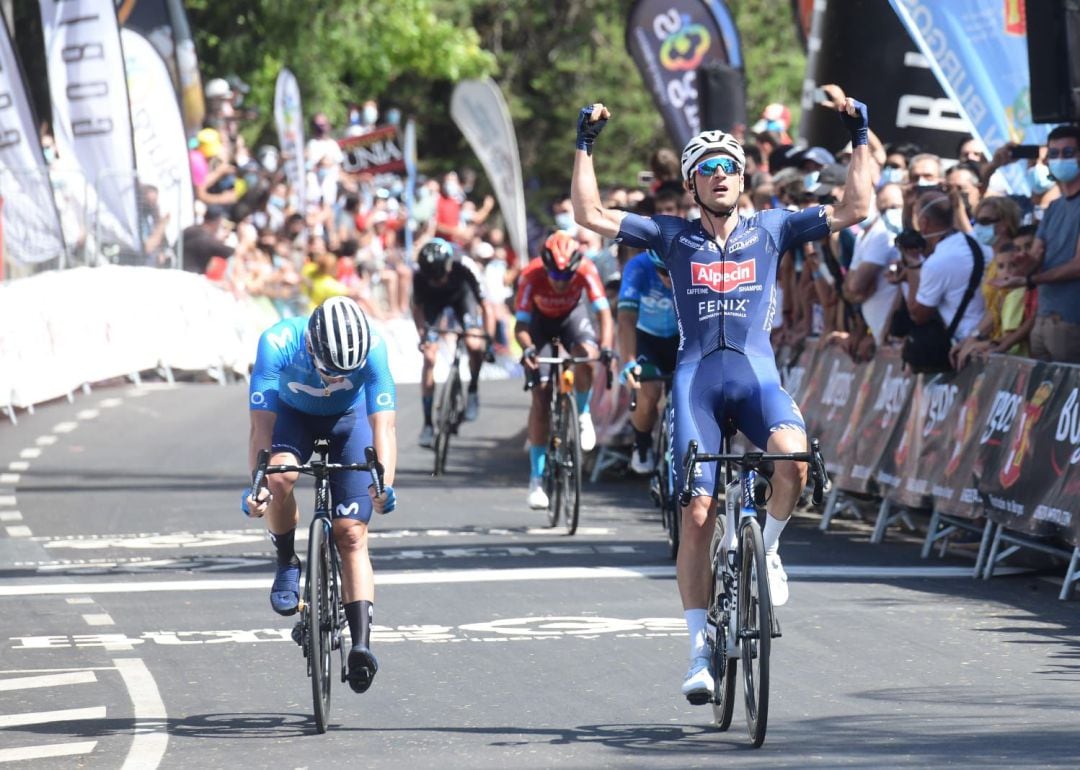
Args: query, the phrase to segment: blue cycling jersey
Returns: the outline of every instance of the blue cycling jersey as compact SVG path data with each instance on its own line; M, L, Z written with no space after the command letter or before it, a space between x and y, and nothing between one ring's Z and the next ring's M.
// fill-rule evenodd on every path
M249 405L252 410L277 411L279 401L295 410L312 415L338 415L361 407L367 414L396 409L396 389L388 364L386 344L373 329L369 354L364 365L340 382L325 383L315 369L305 343L306 317L296 317L281 321L264 331L260 338L249 390Z
M776 306L775 286L778 258L787 250L801 243L827 237L829 230L824 206L814 206L795 213L777 209L761 211L748 218L741 218L725 244L719 246L698 221L660 215L650 218L628 213L620 225L619 240L633 247L653 250L662 255L671 275L680 339L679 364L699 360L717 349L728 349L747 354L772 357L770 334Z
M678 332L672 290L664 285L647 253L642 253L629 261L623 271L617 306L619 310L626 309L638 312L636 328L648 334L658 337L666 338L675 336Z

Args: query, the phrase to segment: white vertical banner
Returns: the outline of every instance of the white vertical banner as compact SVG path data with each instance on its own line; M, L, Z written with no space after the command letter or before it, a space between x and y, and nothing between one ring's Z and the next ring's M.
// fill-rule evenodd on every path
M407 222L404 232L404 241L406 260L411 264L413 260L413 232L415 225L413 214L415 203L415 198L417 171L417 145L415 120L409 117L404 128L403 151L406 168L405 205L407 214Z
M80 167L95 195L88 204L92 206L103 245L140 250L135 177L135 159L123 57L114 0L39 0L41 12L53 118L53 131L60 156Z
M157 188L158 209L162 217L167 216L166 242L176 244L181 230L194 223L194 198L183 119L166 62L148 40L137 32L124 27L121 32L139 182Z
M283 156L285 172L301 209L304 207L306 199L304 186L306 174L304 163L304 130L299 87L295 76L286 68L281 68L275 85L274 112L280 147Z
M522 265L526 264L529 258L527 241L524 190L520 159L514 128L506 103L497 84L489 78L481 80L469 80L458 83L451 98L451 116L479 159L494 190L505 224L508 238Z
M2 260L24 263L40 262L62 256L65 250L62 232L42 151L38 130L26 91L24 81L2 15L0 15L0 130L0 197L2 201Z

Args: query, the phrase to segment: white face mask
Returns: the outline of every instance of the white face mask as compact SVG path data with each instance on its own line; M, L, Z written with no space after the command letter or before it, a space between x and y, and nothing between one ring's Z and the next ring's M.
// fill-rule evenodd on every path
M889 208L880 213L885 226L889 232L895 235L902 231L902 209L898 208Z

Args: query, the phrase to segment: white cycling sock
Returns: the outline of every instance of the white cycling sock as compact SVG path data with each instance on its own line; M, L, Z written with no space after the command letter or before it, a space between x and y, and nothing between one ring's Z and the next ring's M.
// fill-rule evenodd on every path
M771 514L767 514L763 531L763 541L765 550L767 554L773 554L778 551L780 535L790 519L780 520L774 518Z
M690 659L708 656L707 623L707 611L703 609L690 609L684 611L685 618L690 639Z

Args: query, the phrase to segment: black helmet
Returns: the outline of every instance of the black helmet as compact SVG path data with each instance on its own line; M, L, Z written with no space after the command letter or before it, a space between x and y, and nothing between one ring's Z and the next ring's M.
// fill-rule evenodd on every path
M449 274L454 256L453 246L446 240L436 237L427 242L420 250L417 260L420 272L426 277L432 279L439 279Z

